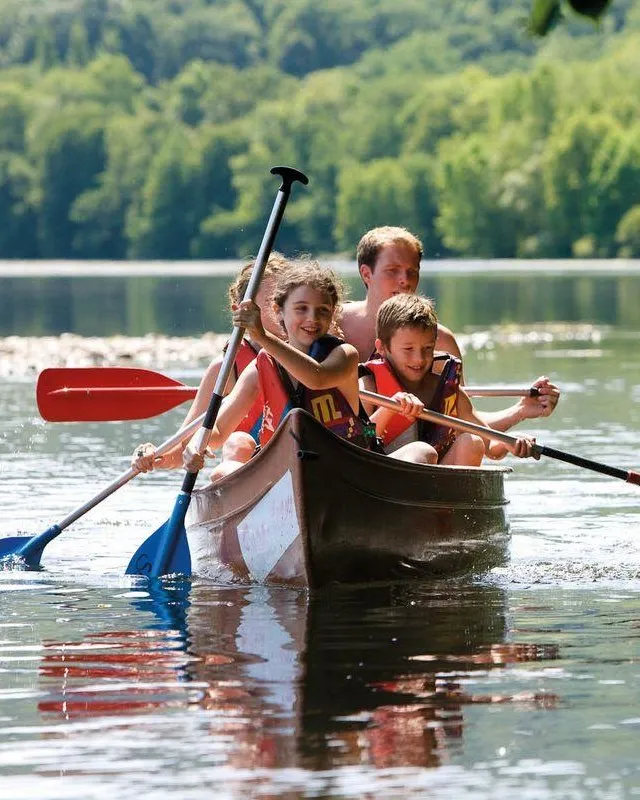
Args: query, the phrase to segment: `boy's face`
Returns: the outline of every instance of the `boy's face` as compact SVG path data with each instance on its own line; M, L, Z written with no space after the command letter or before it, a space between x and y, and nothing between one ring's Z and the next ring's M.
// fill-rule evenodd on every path
M420 266L414 250L405 243L389 243L382 248L373 266L364 264L360 266L360 274L367 288L367 294L378 306L393 295L415 293L418 287Z
M432 366L433 363L437 329L425 330L421 328L405 326L396 330L386 346L380 339L376 339L376 348L391 364L401 382L410 388L418 385Z

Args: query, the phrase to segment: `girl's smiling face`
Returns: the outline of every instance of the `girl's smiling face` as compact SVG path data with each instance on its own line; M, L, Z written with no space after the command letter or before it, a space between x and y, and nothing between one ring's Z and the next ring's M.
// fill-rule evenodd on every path
M322 292L309 285L300 285L293 289L286 298L282 307L276 306L276 315L285 327L289 343L298 349L308 352L312 344L319 338L328 332L333 318L334 307L330 299Z
M420 327L404 326L395 330L387 346L380 339L376 340L376 350L388 360L403 383L409 388L418 386L433 365L437 329L424 329Z

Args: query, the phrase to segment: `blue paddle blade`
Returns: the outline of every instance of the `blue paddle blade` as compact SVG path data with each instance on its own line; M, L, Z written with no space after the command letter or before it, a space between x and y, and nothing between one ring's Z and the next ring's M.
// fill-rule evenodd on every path
M0 539L0 556L1 568L20 568L39 567L40 556L38 556L37 561L33 564L19 552L31 541L31 537L9 537Z
M157 577L168 574L182 574L187 576L191 575L191 558L185 529L183 525L175 532L171 530L172 520L170 519L149 536L133 556L126 570L126 574L150 577ZM167 554L167 561L161 571L157 572L156 562L158 554L165 545L168 536L173 539L172 546Z
M0 559L5 567L32 568L39 568L44 545L36 547L30 546L35 541L36 537L17 536L0 539Z

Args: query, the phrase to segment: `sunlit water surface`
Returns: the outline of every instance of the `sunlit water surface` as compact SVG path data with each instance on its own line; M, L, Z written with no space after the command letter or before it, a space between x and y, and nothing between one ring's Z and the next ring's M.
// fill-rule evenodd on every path
M290 590L172 583L152 588L133 584L122 574L136 547L168 517L182 480L176 472L136 479L77 522L45 549L42 572L0 571L0 797L4 798L137 798L175 794L184 798L299 797L627 798L640 795L640 488L567 465L546 460L516 463L507 483L513 537L509 564L493 572L440 583L332 588L313 598ZM523 383L546 372L562 386L564 396L554 416L523 426L545 444L630 470L640 467L640 336L601 331L475 334L465 339L468 381ZM151 420L117 424L45 425L37 415L32 378L0 385L0 534L36 534L63 518L123 472L136 442L167 439L179 426L184 409ZM198 374L173 373L186 382L197 382ZM496 401L476 401L480 408L496 407Z

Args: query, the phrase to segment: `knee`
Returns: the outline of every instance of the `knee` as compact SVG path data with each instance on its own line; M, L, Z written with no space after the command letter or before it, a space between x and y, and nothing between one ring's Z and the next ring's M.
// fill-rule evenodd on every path
M464 460L467 465L474 466L479 466L485 454L485 441L478 435L468 433L464 433L458 438L464 440L460 443L464 456Z
M222 451L222 458L225 460L235 460L244 463L250 459L256 447L255 441L248 433L241 431L235 431L229 437L223 446Z
M407 459L416 463L423 464L437 464L438 460L438 454L434 447L424 442L413 442L407 446Z

